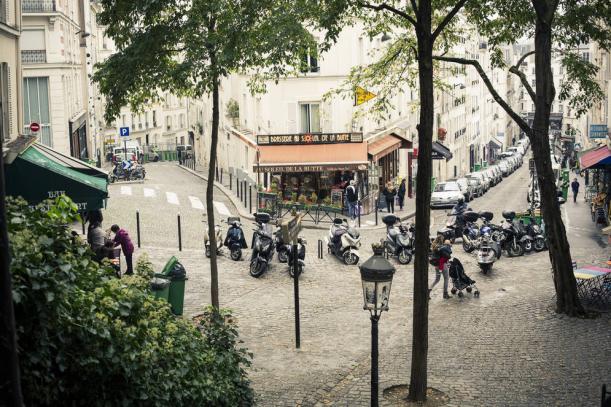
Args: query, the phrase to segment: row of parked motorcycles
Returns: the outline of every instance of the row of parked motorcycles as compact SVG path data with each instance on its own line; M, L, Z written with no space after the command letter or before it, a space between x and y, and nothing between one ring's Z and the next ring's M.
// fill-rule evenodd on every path
M504 251L510 257L515 257L534 251L539 252L548 248L543 228L536 223L533 213L529 210L529 216L518 220L514 211L502 211L503 220L500 225L492 224L493 214L487 211L474 212L465 203L458 203L448 215L452 217L447 223L445 228L437 232L444 236L444 240L448 240L454 243L456 239L461 238L464 252L471 253L475 250L480 269L485 274L490 271L494 262L499 259ZM523 221L527 219L527 224Z
M108 174L110 182L120 181L143 180L146 175L146 171L143 165L136 162L131 162L127 168L121 163L117 163L112 170Z
M297 241L297 268L294 264L294 254L293 247L290 243L283 240L280 226L271 224L271 216L266 213L255 213L255 226L251 244L250 275L257 278L263 275L267 270L276 252L279 262L288 264L288 270L291 277L295 276L296 271L298 276L305 270L305 252L306 240L298 236ZM230 226L224 239L221 225L215 225L216 249L217 254L221 254L222 248L227 247L230 252L230 258L236 262L242 259L242 250L248 247L239 217L229 217L226 222ZM205 231L204 238L205 254L207 258L211 256L211 248L209 231Z

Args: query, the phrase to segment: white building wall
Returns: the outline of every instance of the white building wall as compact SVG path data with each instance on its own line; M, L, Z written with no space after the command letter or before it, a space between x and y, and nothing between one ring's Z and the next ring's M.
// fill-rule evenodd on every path
M21 65L20 50L21 18L21 0L4 0L0 5L0 50L0 84L0 100L2 105L0 112L0 135L5 141L16 138L20 133L23 125L22 118Z

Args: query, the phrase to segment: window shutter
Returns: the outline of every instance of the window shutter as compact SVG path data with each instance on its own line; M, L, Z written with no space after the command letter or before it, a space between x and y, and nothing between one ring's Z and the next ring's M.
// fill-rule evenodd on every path
M13 134L14 130L16 109L15 102L12 98L14 90L12 83L12 73L9 65L6 63L6 71L7 83L6 90L7 94L5 99L8 103L8 107L7 111L8 115L7 126L7 133L9 138L16 137L18 133Z
M297 117L297 103L288 103L287 106L288 111L287 112L287 132L290 134L296 133L297 125L296 121Z
M2 117L0 117L0 140L4 141L10 139L10 114L11 108L9 100L8 64L4 62L0 64L0 113Z
M325 132L329 132L329 133L333 132L332 113L332 100L326 100L323 104L323 109L322 116L323 114L322 131Z

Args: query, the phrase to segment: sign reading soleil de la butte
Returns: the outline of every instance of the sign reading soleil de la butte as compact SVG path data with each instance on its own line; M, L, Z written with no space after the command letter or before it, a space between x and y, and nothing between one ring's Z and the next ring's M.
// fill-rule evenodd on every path
M257 145L297 145L320 144L358 143L363 143L363 133L305 133L303 134L271 135L257 135Z

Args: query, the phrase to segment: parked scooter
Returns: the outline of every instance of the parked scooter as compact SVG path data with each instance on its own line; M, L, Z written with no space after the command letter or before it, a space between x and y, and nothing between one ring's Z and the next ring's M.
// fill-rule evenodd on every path
M531 210L530 213L529 220L529 224L525 226L526 232L533 240L533 249L537 252L547 249L547 243L544 235L542 226L536 223L535 217L533 216Z
M241 225L239 217L228 217L227 223L231 226L229 226L225 240L224 245L229 248L230 252L230 256L232 260L237 261L241 259L242 255L242 249L248 248Z
M252 250L250 265L250 275L257 278L261 276L267 269L274 254L274 246L272 226L269 223L271 219L270 215L266 213L256 213L255 216L256 228L253 233Z
M287 263L288 259L288 255L289 245L283 241L281 228L278 225L274 234L274 239L275 249L277 253L278 261L281 263Z
M501 243L503 248L510 257L520 256L524 254L524 248L520 241L521 236L521 232L516 226L516 222L514 222L515 216L515 212L511 211L503 211L502 215L504 219L502 226L504 236Z
M494 263L501 255L501 250L498 244L494 242L491 235L492 230L486 223L492 219L493 215L491 212L479 212L480 216L484 222L484 223L480 229L480 236L478 237L477 248L477 259L479 267L483 274L487 274L491 270Z
M392 256L396 256L400 264L408 264L412 259L414 247L414 236L415 230L412 224L405 225L400 223L400 218L392 214L384 217L382 220L387 226L387 233L386 238L383 242L383 245L387 253Z
M109 173L109 178L110 182L114 182L119 180L123 180L127 181L144 179L146 175L146 171L144 167L136 163L131 163L130 167L126 169L123 167L123 163L117 163L114 167Z
M217 224L214 229L216 241L216 251L217 255L221 253L221 250L223 246L222 230L221 226ZM211 255L210 238L209 233L209 229L206 229L204 236L205 255L208 259Z
M358 249L361 244L359 232L354 228L348 225L347 219L335 218L330 228L327 240L328 251L344 261L345 265L354 265L358 263L360 256Z
M298 237L297 246L298 259L297 272L298 277L304 271L305 265L305 254L306 252L305 247L307 242L304 238ZM294 259L293 250L293 245L287 245L287 258L289 274L293 279L295 275Z

